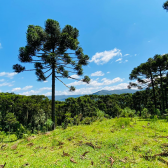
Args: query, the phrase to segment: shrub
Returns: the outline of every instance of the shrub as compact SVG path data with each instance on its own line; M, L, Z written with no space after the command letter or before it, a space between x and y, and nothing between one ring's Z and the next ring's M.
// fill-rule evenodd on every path
M149 115L148 110L149 109L145 108L142 110L142 116L141 117L145 119L150 117L150 113Z
M61 125L63 129L66 129L68 126L68 124L66 120L64 122L63 121Z
M17 131L16 129L15 135L16 135L18 139L23 138L23 133L24 135L25 130L24 126L22 124L18 124Z
M46 120L45 124L47 128L46 132L47 131L50 130L53 124L52 120L51 119L47 119L47 122Z
M98 109L96 112L97 118L99 119L104 118L105 114L104 111L102 111Z
M130 124L130 119L128 118L119 118L117 119L116 120L116 125L120 127L125 126L131 125Z
M92 118L90 117L85 117L82 122L82 124L89 124L87 125L91 124L92 120Z
M120 113L120 117L129 117L133 118L135 114L135 110L132 110L128 107L127 107L123 109L121 115Z

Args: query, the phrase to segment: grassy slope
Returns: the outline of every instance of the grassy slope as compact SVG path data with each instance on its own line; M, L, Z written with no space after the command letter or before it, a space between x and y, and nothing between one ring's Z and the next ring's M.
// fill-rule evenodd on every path
M158 158L148 161L141 157L141 155L152 155L163 152L164 148L161 147L161 144L168 143L167 138L159 138L159 136L168 136L168 124L164 121L159 121L155 124L150 121L137 120L136 125L133 120L130 124L132 125L122 128L117 125L117 119L111 119L109 120L105 120L101 122L96 122L91 125L84 125L68 127L66 130L58 129L52 132L48 135L37 135L33 138L19 140L14 142L7 143L6 142L7 146L0 150L0 164L7 163L5 168L20 167L26 163L30 164L25 167L49 167L47 168L61 167L74 168L72 167L82 168L97 167L95 168L111 167L109 157L112 157L115 161L112 167L115 168L131 167L142 168L163 168L168 166L166 164L158 160ZM10 147L18 143L17 149L13 150ZM80 156L86 151L90 151L84 157ZM95 147L95 149L87 144L85 143L92 143ZM70 161L71 157L78 163L74 163ZM70 156L62 156L64 152L69 154ZM27 146L31 143L35 144L32 146ZM166 157L161 157L167 160L168 160ZM1 142L0 146L2 146ZM91 161L93 164L92 166Z

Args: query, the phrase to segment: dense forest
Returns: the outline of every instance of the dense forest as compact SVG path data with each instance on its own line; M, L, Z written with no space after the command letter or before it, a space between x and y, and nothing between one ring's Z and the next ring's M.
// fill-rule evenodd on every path
M134 68L130 74L130 80L134 80L128 86L127 88L138 87L139 91L138 91L133 94L129 93L117 95L118 94L106 95L87 95L76 98L69 98L64 101L55 101L55 109L56 113L55 120L55 126L61 126L65 129L69 125L89 124L94 121L98 119L106 118L123 117L130 117L139 116L143 118L153 118L155 115L159 118L165 118L168 113L168 87L167 89L168 81L168 54L163 55L156 55L152 58L150 58L145 62ZM29 96L17 95L13 93L0 93L0 129L3 131L15 132L19 139L25 132L31 133L35 133L38 131L47 131L52 129L52 101L43 95L35 95Z

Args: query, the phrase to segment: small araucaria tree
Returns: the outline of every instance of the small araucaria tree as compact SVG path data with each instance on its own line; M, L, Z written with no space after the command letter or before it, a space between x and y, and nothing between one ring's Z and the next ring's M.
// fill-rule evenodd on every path
M69 91L74 91L75 89L73 86L69 87L59 78L70 78L74 79L79 80L70 76L69 73L71 74L74 73L78 75L83 75L82 65L87 65L89 59L88 55L83 55L83 49L79 45L78 37L79 35L79 31L71 26L67 25L61 30L59 23L56 20L48 19L45 23L45 29L39 26L29 25L27 32L27 45L24 47L20 47L19 52L19 61L25 63L33 63L35 68L36 74L38 78L38 81L45 81L48 77L52 75L52 113L53 129L55 129L55 78L61 82L71 90ZM26 68L18 64L13 65L13 69L18 73L25 71L31 71L24 69ZM84 77L81 81L89 83L90 79L88 76L84 76Z

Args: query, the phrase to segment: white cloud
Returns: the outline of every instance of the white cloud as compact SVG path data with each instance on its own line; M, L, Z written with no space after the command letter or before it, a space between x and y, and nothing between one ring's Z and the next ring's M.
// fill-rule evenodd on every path
M98 53L98 52L94 55L90 61L91 62L95 62L97 64L104 64L110 61L113 57L118 56L122 56L121 50L120 50L116 48L113 49L113 50L101 52Z
M115 62L122 61L122 58L120 58L115 61Z
M49 82L47 81L47 80L43 82L45 83Z
M109 72L108 70L107 74L111 73Z
M2 83L1 82L0 87L3 86L13 86L13 84L5 82L6 83Z
M80 77L80 76L75 74L70 76L70 77L74 78L79 79ZM70 79L72 78L67 78Z
M25 92L21 93L18 94L22 95L26 95L28 96L31 95L35 95L39 94L39 91L30 90L30 91Z
M104 73L102 71L98 71L96 72L91 74L91 76L104 76Z
M91 79L90 83L88 84L84 82L80 81L77 81L67 84L69 86L77 86L81 85L92 86L96 86L109 85L117 82L121 82L124 80L118 77L111 80L106 78L103 78L101 81L103 82L98 82L98 79L96 80Z
M5 79L1 79L0 82L3 82L4 80Z
M151 41L148 41L149 44Z
M26 92L20 93L18 94L23 95L28 95L26 96L32 95L36 95L40 94L41 95L46 95L42 93L42 92L46 90L50 90L53 88L49 87L42 87L44 88L40 88L37 90L31 90ZM24 89L19 89L22 90ZM27 86L27 88L28 88L28 87ZM29 88L30 88L30 87L29 86ZM51 94L50 93L50 95L51 95Z
M101 89L104 90L114 90L127 89L127 86L130 84L126 83L120 83L120 84L113 86L107 86Z
M86 88L85 86L84 88L76 89L75 91L71 92L69 90L61 91L56 91L55 94L58 95L77 95L92 94L94 92L95 92L99 89L101 88L99 87L88 87ZM48 92L43 95L47 96L51 96L51 92Z
M2 48L2 44L0 42L0 50Z
M39 89L40 91L47 90L51 90L53 88L49 87L44 87Z
M127 56L131 54L126 54L123 56Z
M125 62L128 62L128 60L125 60Z
M12 79L13 77L14 76L18 73L14 72L10 73L8 72L0 72L0 76L4 76Z
M91 94L100 90L114 90L127 89L127 86L130 84L126 83L120 83L120 84L113 86L109 86L103 87L99 86L95 87L85 87L78 89L77 89L73 92L67 91L69 90L61 91L56 91L55 94L58 95L80 95ZM51 92L48 92L43 95L47 96L51 96Z
M13 87L12 92L16 92L21 90L21 88L14 88Z
M32 88L34 86L25 86L25 87L21 89L23 90L27 90Z
M111 80L106 78L104 78L100 81L103 81L103 85L108 85L118 82L122 82L124 80L118 77Z
M137 56L137 54L134 55Z
M19 88L14 88L13 87L12 92L18 92L18 91L31 89L33 86L26 86L22 88L18 87Z

